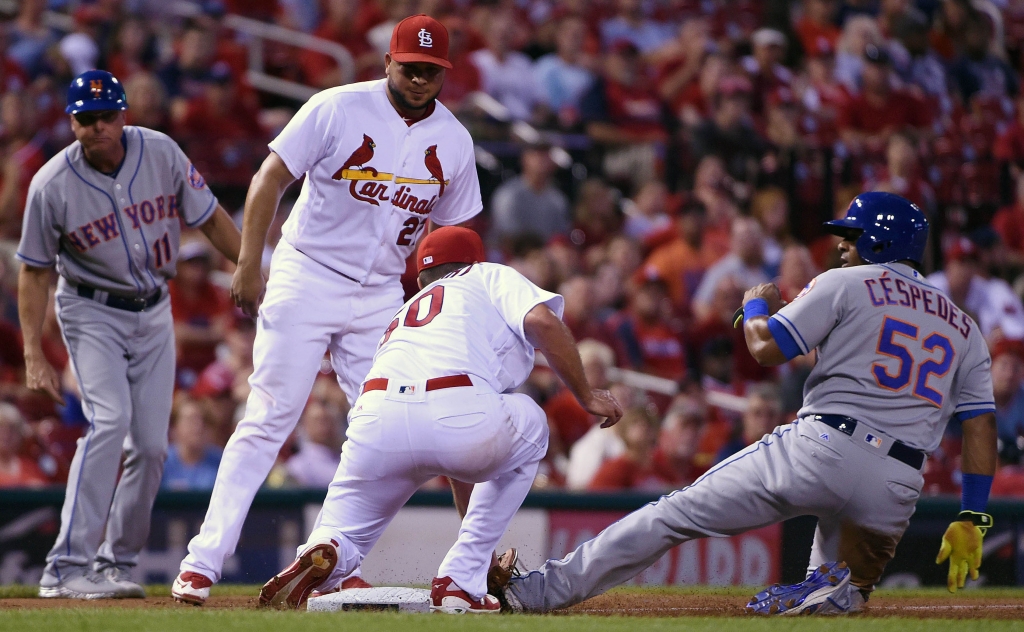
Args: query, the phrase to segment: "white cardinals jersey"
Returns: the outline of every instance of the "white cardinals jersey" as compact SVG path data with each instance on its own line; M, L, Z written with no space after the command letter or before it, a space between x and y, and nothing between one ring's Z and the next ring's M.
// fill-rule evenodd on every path
M409 126L387 99L385 79L331 88L311 97L270 145L296 178L306 174L301 193L283 229L283 239L313 260L364 285L379 285L400 276L429 218L438 225L453 225L468 220L482 210L472 138L462 124L438 101L433 114Z
M534 365L534 346L525 339L524 318L538 304L545 304L561 318L564 305L562 296L542 290L512 268L495 263L478 263L459 270L427 286L401 308L382 338L367 378L384 378L415 381L451 375L466 374L482 379L500 394L516 389L527 379Z

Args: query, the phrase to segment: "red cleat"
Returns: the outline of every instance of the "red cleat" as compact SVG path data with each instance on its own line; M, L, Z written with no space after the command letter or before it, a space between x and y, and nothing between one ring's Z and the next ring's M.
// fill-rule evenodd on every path
M317 588L330 576L338 562L338 555L336 544L333 541L314 545L305 550L292 564L276 575L264 585L260 592L259 603L260 607L272 607L282 609L297 609L302 607L313 589Z
M500 614L500 602L493 596L488 594L478 601L473 599L470 595L458 587L450 577L433 578L430 598L431 602L430 611L451 614Z

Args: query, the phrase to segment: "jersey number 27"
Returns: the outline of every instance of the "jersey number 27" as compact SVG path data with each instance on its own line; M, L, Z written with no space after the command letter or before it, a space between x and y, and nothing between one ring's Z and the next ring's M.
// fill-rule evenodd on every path
M914 383L912 394L929 402L940 408L944 399L942 393L930 387L928 381L932 375L941 378L949 372L955 353L950 340L937 332L931 333L920 342L920 348L931 356L940 353L942 357L931 357L915 366L915 360L908 346L900 342L897 336L916 342L919 338L919 328L915 325L890 317L885 317L880 335L876 351L882 355L897 359L899 363L895 373L890 373L885 365L878 363L872 364L872 372L879 386L888 390L899 391Z

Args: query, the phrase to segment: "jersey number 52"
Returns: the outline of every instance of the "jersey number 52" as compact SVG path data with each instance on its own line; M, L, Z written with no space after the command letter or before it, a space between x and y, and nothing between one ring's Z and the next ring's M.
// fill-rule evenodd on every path
M955 354L952 344L948 338L936 332L927 335L918 346L929 355L928 359L916 365L913 355L907 345L900 342L903 338L916 343L919 339L919 328L915 325L890 317L886 317L880 334L876 351L882 355L897 359L899 363L894 374L884 365L880 363L872 364L872 372L879 386L892 391L901 391L913 382L913 395L929 402L940 408L943 401L943 394L929 386L929 378L933 375L940 378L946 375L950 370Z

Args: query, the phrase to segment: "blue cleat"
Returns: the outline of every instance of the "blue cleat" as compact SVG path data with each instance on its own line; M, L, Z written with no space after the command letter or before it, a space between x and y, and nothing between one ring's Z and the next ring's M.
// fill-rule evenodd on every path
M850 571L844 561L830 564L824 564L817 569L801 583L785 586L776 584L756 594L746 606L747 612L766 615L815 614L844 614L851 611Z

